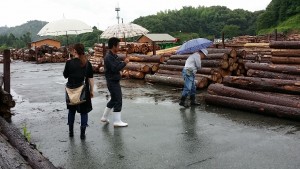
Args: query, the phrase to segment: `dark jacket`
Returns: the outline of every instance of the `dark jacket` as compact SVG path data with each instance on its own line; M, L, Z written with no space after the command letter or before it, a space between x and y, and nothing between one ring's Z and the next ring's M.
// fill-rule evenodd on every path
M113 54L111 51L108 51L104 59L104 63L105 73L106 80L120 81L119 80L121 79L121 75L120 72L126 65L126 63L120 60L122 59L118 58L118 55Z
M69 87L79 87L84 81L86 85L87 100L86 102L78 105L70 106L72 105L67 105L67 108L75 110L80 113L87 113L91 111L92 109L92 104L89 92L89 81L84 79L86 78L85 77L89 78L93 78L93 71L91 63L88 61L86 66L82 67L80 67L80 60L77 58L73 58L75 59L68 60L65 65L65 68L63 74L65 78L68 78L68 81L66 85Z

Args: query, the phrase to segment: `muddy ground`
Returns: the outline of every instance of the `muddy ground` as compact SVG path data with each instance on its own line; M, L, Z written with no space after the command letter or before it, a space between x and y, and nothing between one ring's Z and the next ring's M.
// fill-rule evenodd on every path
M80 115L76 115L75 136L72 140L68 137L67 112L64 100L64 85L66 81L62 75L64 64L38 64L19 62L13 62L11 66L12 76L11 83L12 93L17 104L13 111L16 115L11 119L22 131L25 126L30 133L31 142L37 144L38 149L57 166L69 169L119 168L128 169L197 168L234 169L267 168L278 169L299 168L300 164L299 158L300 154L300 123L292 121L224 108L206 105L202 98L206 91L198 91L198 100L202 102L201 106L188 108L181 108L178 104L181 89L146 83L141 80L123 80L121 84L124 96L122 119L130 124L128 128L113 128L112 124L106 125L100 122L100 118L109 98L109 94L103 76L95 75L96 86L93 102L94 109L89 115L89 126L87 130L87 137L85 141L81 141L79 137ZM0 64L0 71L4 66Z

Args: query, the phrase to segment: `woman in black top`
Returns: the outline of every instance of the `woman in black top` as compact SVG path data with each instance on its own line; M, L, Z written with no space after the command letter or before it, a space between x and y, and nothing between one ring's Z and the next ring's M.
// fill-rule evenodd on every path
M93 96L93 91L94 85L92 65L91 64L87 59L87 58L84 53L84 46L81 44L75 44L72 49L70 54L74 55L72 59L67 61L65 67L63 74L65 78L68 78L67 86L70 87L78 87L84 83L86 84L86 93L89 93L86 98L86 102L83 103L78 105L67 105L67 109L69 109L68 119L69 131L69 136L72 137L74 136L74 132L73 130L75 118L76 110L81 116L81 132L80 137L81 139L85 139L85 132L86 128L88 125L88 114L92 109L92 104L91 99Z

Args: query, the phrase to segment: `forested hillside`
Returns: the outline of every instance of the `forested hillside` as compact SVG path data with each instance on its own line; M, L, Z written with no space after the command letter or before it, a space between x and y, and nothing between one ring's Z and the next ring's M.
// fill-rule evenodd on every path
M271 2L263 13L258 17L257 22L257 32L261 34L265 33L269 33L273 31L276 28L281 32L300 31L300 0L272 0Z
M39 39L39 35L38 37L37 34L41 28L47 24L47 22L34 20L32 21L28 21L27 23L14 27L9 28L5 27L0 27L0 35L10 34L11 33L17 38L19 38L25 34L29 32L33 40Z
M200 6L196 8L192 7L184 7L179 10L169 10L164 12L160 12L155 15L152 15L144 17L140 17L133 21L134 23L139 24L145 27L154 33L159 33L166 32L176 36L180 35L184 35L184 33L193 33L198 36L205 37L220 37L223 30L225 33L226 37L231 37L235 36L248 34L249 35L255 35L256 31L256 22L257 18L263 11L253 12L247 11L240 9L235 10L231 10L226 7L220 6L204 7Z

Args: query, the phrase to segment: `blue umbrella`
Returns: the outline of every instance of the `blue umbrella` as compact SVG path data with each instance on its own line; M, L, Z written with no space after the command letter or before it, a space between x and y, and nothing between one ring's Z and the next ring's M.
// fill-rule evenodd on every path
M192 53L202 50L200 49L204 49L212 45L213 43L213 42L207 39L203 38L196 38L198 39L193 39L186 42L176 51L176 54L181 54Z

